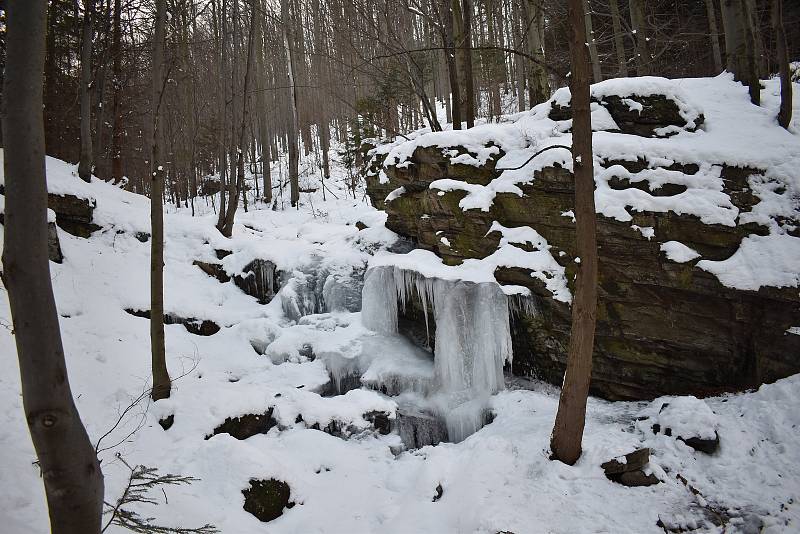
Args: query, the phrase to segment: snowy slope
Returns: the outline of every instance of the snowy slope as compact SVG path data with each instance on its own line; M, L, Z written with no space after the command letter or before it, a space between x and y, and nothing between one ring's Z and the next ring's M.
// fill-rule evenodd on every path
M119 459L200 478L192 486L167 488L168 504L157 494L158 505L137 509L166 525L196 526L213 522L223 533L418 533L662 532L656 521L689 530L722 532L709 518L727 516L726 532L747 532L761 524L766 532L795 532L800 526L800 375L747 393L695 401L674 400L672 413L661 412L665 397L649 403L589 401L583 456L574 468L548 460L549 437L558 401L558 390L541 383L509 380L507 389L490 398L495 420L463 441L403 452L399 435L372 433L362 414L372 410L396 414L397 400L373 391L357 390L326 398L318 393L330 379L326 365L364 358L377 362L371 371L378 374L398 358L423 378L429 371L398 338L386 338L365 328L359 312L322 313L293 321L284 314L280 296L263 306L230 283L222 284L191 264L193 260L213 261L215 247L233 251L224 267L232 272L256 257L271 260L287 273L314 265L340 272L364 268L374 253L388 247L396 237L382 226L386 215L342 194L338 200L315 197L298 210L238 212L233 239L225 240L214 229L214 213L196 217L173 209L165 216L165 311L218 323L223 329L208 338L192 334L179 324L166 326L167 365L175 381L171 398L154 404L140 403L101 444L107 501L118 498L128 471ZM96 222L104 228L85 240L59 231L65 262L50 265L73 392L93 443L111 428L127 405L149 386L149 322L125 313L124 308L148 309L149 243L140 243L133 232L149 231L148 200L96 180L86 185L75 176L75 166L47 159L50 189L96 199ZM47 532L46 505L22 411L17 364L6 291L0 291L0 455L0 518L5 533L22 534ZM288 482L295 506L273 522L262 523L241 508L249 479L272 477ZM628 488L605 479L600 463L643 446L654 448L650 470L664 482L652 487ZM203 439L228 417L263 412L271 406L280 426L242 441L225 434ZM720 450L710 457L663 433L653 434L650 423L668 415L683 428L707 434L710 426L720 435ZM333 420L353 427L348 440L309 427L317 423L322 429ZM174 413L174 427L164 432L157 420ZM303 355L303 345L310 343L318 357L313 362ZM253 345L266 345L266 355L258 355ZM503 234L508 240L536 238ZM677 475L703 495L695 495ZM438 484L444 492L434 503ZM776 173L786 167L775 160ZM370 227L358 231L358 220Z

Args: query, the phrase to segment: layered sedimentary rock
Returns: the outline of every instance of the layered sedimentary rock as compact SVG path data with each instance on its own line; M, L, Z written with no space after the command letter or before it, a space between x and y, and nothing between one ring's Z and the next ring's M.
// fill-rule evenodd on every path
M721 193L730 197L719 204L736 215L734 224L674 209L631 209L629 221L598 212L599 304L592 381L592 393L611 399L644 399L666 394L706 394L750 388L800 371L800 310L797 287L763 287L749 291L723 285L712 269L697 267L698 262L718 262L732 257L747 240L770 235L768 225L743 218L762 200L754 191L754 182L761 183L764 170L712 162L682 163L645 154L615 158L606 149L595 171L609 193L635 191L651 199L680 202L709 191L707 183L720 184ZM573 286L576 263L573 178L567 167L558 162L537 168L530 178L516 183L522 194L497 191L487 209L465 209L462 200L475 188L451 183L487 185L502 175L497 165L502 149L479 166L461 164L459 156L472 152L470 146L420 146L401 164L384 161L386 151L372 150L366 173L369 193L374 205L388 212L387 228L414 240L418 247L435 252L447 265L457 265L469 258L487 258L497 250L503 236L496 223L508 228L530 227L547 241L550 254L564 269L570 290ZM570 305L546 287L546 277L534 277L529 269L501 265L494 273L498 283L528 287L537 300L538 314L519 314L513 322L513 372L561 384L570 332ZM639 114L624 115L627 133L652 136L653 128L684 127L673 107L651 94ZM402 321L418 323L423 313L411 302ZM797 238L796 222L776 221ZM694 254L675 254L675 247ZM702 124L702 114L690 126ZM613 100L615 109L622 105L619 98ZM515 243L522 251L531 245ZM553 114L565 113L554 105Z

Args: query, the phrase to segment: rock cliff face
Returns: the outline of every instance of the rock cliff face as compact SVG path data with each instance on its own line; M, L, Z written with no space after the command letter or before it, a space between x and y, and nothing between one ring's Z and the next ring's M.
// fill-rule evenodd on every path
M696 266L699 259L718 261L730 258L747 236L766 236L770 229L754 222L728 225L704 223L699 216L669 210L631 210L632 220L624 222L598 213L599 307L591 392L610 399L645 399L667 394L709 394L753 387L800 371L800 336L789 333L800 324L800 298L796 287L761 287L757 291L728 288L713 274ZM502 235L491 227L496 221L506 228L531 227L548 241L553 258L564 267L570 290L574 285L575 261L574 191L571 172L557 162L533 171L532 178L516 184L523 194L497 192L488 210L464 209L460 203L469 193L469 189L430 187L436 179L486 185L501 176L497 163L503 151L476 167L452 161L471 150L462 146L417 146L401 166L385 162L380 150L372 150L367 175L368 193L374 204L388 213L387 227L440 256L446 264L456 265L469 258L485 258L497 250ZM534 376L559 385L562 380L570 331L570 304L557 300L528 269L502 266L495 271L497 282L527 287L537 299L538 315L521 315L513 321L514 374ZM635 159L600 158L598 170L613 191L638 190L653 198L685 195L701 165L652 159L642 155ZM761 201L751 186L765 170L716 164L711 167L722 179L723 189L741 216ZM673 108L651 95L639 115L625 114L626 131L642 136L652 136L652 125L666 126L679 120ZM665 244L674 240L696 251L697 258L669 258ZM673 178L666 180L632 180L631 176L647 169ZM406 322L419 322L421 315L412 305L407 307ZM564 114L564 108L553 107L553 114Z

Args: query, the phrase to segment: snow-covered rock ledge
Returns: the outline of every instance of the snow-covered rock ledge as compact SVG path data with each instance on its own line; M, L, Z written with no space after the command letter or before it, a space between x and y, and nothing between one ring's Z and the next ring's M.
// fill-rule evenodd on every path
M596 194L600 264L600 301L592 386L595 393L611 398L649 398L664 394L700 394L751 387L800 371L800 336L787 334L798 325L800 267L800 137L779 127L774 118L773 81L766 81L763 108L750 105L745 89L724 74L716 78L673 80L649 77L607 81L592 87ZM569 150L555 149L530 157L549 145L570 145L569 91L559 90L548 103L503 122L459 132L424 133L370 150L367 177L372 202L388 213L387 228L413 239L421 249L401 257L375 258L372 263L390 263L428 275L475 281L495 281L511 291L528 291L538 299L541 314L513 320L514 372L561 383L570 325L569 297L578 260L574 242L574 198Z

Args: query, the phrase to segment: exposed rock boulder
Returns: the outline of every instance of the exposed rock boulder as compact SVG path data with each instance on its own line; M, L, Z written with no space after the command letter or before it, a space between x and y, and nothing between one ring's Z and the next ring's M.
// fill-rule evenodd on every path
M269 408L264 414L246 414L239 416L226 418L224 422L215 428L211 434L204 438L207 439L219 434L226 433L239 440L243 440L256 435L265 433L278 424L272 416L273 408Z
M260 480L251 478L250 487L241 491L244 496L244 510L250 513L263 522L269 522L281 516L285 509L290 509L296 504L291 501L291 491L289 485L285 482L274 479Z
M210 336L215 334L220 331L220 326L210 320L202 320L194 318L183 318L171 313L164 313L164 325L177 324L181 324L185 327L187 331L193 334L203 336ZM150 319L150 310L141 310L128 308L124 311L131 315L142 318Z
M192 264L198 267L207 274L215 278L222 283L230 282L230 275L229 277L220 263L212 263L195 260Z
M60 242L58 236L57 227L55 223L49 221L48 226L48 256L50 260L56 263L62 263L64 257L60 247ZM0 214L0 225L2 222L2 214Z
M96 205L96 201L92 199L86 199L71 195L59 195L50 193L48 196L48 207L56 213L56 224L61 228L67 232L78 237L88 238L93 233L101 228L92 222L93 211Z
M623 485L632 487L653 485L661 482L655 475L647 471L647 468L651 452L649 448L642 448L617 458L604 462L601 466L605 473L606 477L613 481Z

